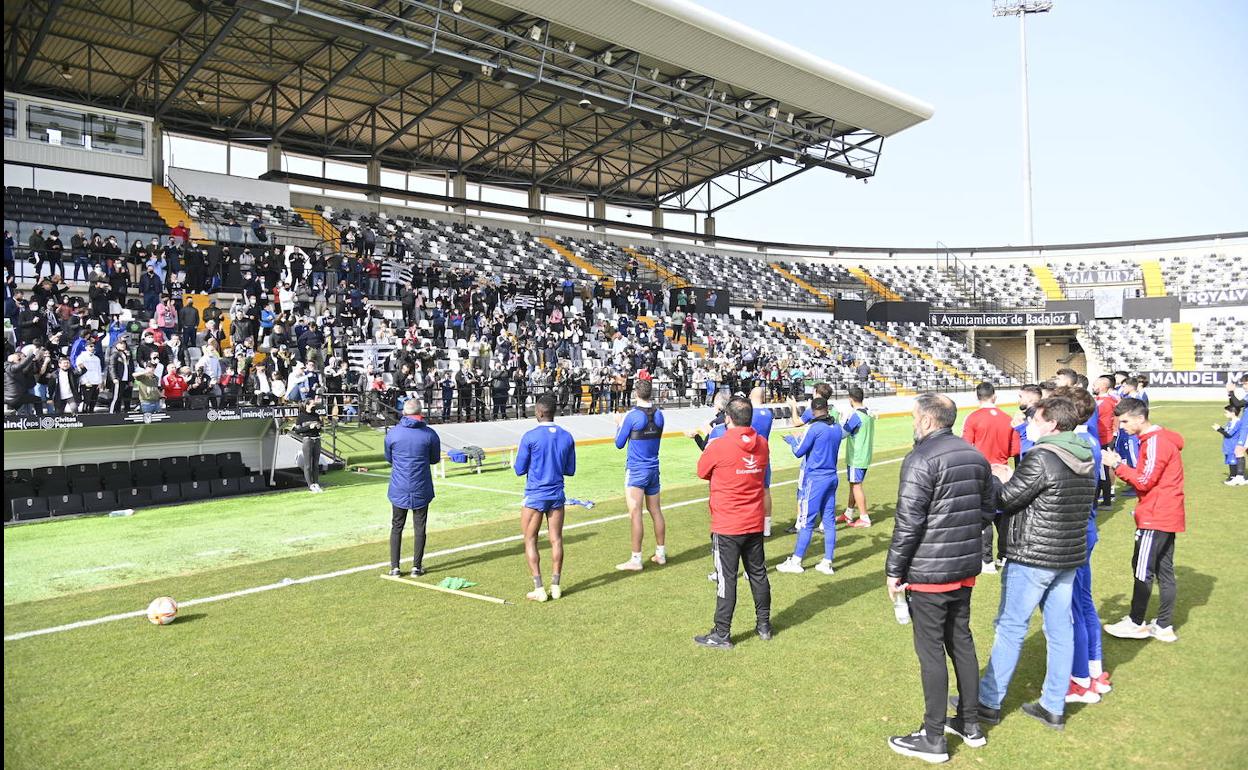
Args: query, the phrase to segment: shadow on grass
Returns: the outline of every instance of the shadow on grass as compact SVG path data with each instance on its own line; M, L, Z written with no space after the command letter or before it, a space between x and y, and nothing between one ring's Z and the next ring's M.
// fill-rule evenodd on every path
M516 558L522 561L524 553L524 541L514 542L448 560L437 559L425 564L431 573L441 573L474 567L503 558ZM564 535L565 551L569 545L581 543L597 536L598 533L590 531L578 532ZM543 562L548 564L549 558L548 542L544 536L539 541ZM401 555L410 557L410 550L406 550ZM405 544L410 548L410 540L405 540Z
M794 628L824 612L850 601L873 589L883 589L883 576L865 575L853 579L838 581L834 578L830 581L818 584L813 590L803 595L790 605L773 614L771 621L777 634L782 634L785 630Z
M177 616L174 622L178 625L184 625L188 623L194 622L207 617L207 613L199 612L200 613L182 614Z

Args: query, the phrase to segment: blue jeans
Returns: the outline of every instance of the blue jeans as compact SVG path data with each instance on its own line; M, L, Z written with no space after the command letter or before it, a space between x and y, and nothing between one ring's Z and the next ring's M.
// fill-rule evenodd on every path
M154 402L140 402L141 413L157 413L161 412L161 404L158 400Z
M1040 606L1043 616L1043 628L1047 643L1047 667L1039 703L1052 714L1063 715L1072 668L1074 645L1074 626L1072 616L1072 598L1075 569L1058 570L1032 567L1008 561L1002 577L1002 592L998 616L995 622L996 633L989 662L980 683L979 700L982 705L995 709L1000 708L1017 665L1027 632L1030 619L1036 608Z

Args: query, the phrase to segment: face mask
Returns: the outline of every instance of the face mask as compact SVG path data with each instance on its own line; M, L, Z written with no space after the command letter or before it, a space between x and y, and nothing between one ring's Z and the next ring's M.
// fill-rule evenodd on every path
M1029 423L1026 428L1026 437L1028 441L1034 444L1041 438L1045 436L1037 426Z

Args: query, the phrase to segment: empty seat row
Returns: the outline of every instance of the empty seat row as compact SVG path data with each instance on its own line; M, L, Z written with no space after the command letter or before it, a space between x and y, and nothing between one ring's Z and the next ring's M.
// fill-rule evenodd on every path
M30 469L8 469L4 470L6 499L21 497L95 493L102 491L118 491L136 487L147 487L163 484L177 484L193 481L201 482L240 477L251 473L237 452L216 453L100 463L87 463L64 466L46 466Z
M70 492L52 495L12 497L6 500L5 521L27 521L51 517L106 512L121 509L167 504L264 491L269 487L264 475L250 473L236 478L220 478L207 481L189 481L130 487L119 490L101 490L83 493Z

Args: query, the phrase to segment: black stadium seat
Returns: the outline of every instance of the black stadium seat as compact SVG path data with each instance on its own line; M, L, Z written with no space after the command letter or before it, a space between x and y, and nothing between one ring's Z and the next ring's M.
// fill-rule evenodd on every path
M150 459L136 460L131 463L132 475L135 486L145 487L161 484L164 480L163 472L161 468L159 459L152 458Z
M47 496L49 512L54 516L80 514L86 511L82 494L63 494Z
M30 483L33 479L33 475L31 469L4 469L4 483L7 484L15 482L25 482ZM238 454L236 453L224 453L227 454Z
M169 457L161 458L160 465L166 483L173 484L189 481L193 478L190 465L186 456L174 456Z
M128 461L111 461L99 464L99 469L102 476L129 475L131 472L131 463Z
M212 480L209 484L210 492L213 497L236 495L241 491L238 478L220 478Z
M253 493L265 491L268 487L267 481L263 475L259 474L249 474L238 478L239 490L240 493Z
M84 508L88 512L103 512L117 510L117 496L115 492L111 491L98 491L82 495Z
M41 495L63 494L69 492L69 486L66 468L62 466L44 466L32 469L33 478L36 487Z
M134 508L150 504L152 499L150 492L147 488L135 487L130 488L117 491L117 506L119 509Z
M242 461L240 452L224 452L216 455L217 464L221 471L222 477L238 477L246 474L247 470Z
M181 497L185 500L194 500L207 498L211 495L210 482L206 481L186 481L181 484Z
M46 518L50 515L47 498L41 497L25 497L23 498L16 498L11 501L6 512L6 521L11 517L19 521L24 521L42 518Z
M118 491L133 487L135 482L132 474L128 470L123 473L108 474L103 477L103 489L107 490Z
M145 488L152 504L157 505L175 503L181 500L181 490L179 484L159 484Z
M199 454L190 456L189 460L194 479L200 481L210 481L221 477L216 454Z

